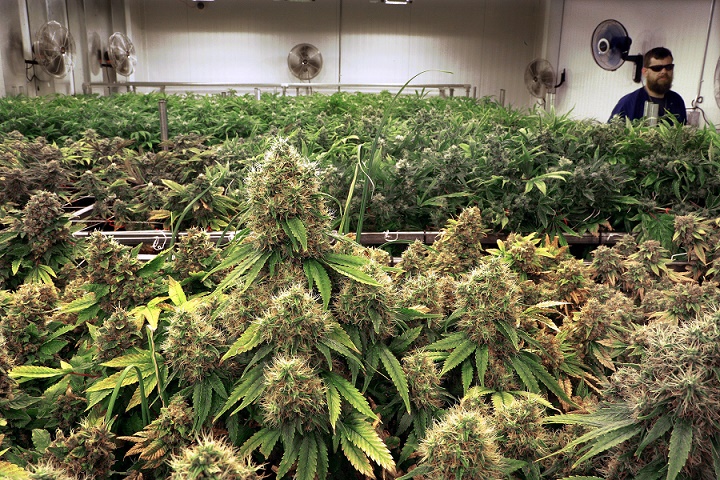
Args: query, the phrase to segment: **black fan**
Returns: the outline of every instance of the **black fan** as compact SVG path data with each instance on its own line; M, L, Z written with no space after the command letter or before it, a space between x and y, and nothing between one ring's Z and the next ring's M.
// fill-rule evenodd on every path
M40 28L36 36L36 40L33 44L33 50L36 61L47 73L57 78L61 78L65 76L72 70L73 64L73 56L75 49L75 44L72 36L66 28L56 21L49 21Z
M288 56L288 67L295 77L301 80L309 80L317 76L321 70L323 61L322 56L318 48L313 45L306 43L301 43L292 48Z
M621 23L613 19L609 19L602 22L596 27L592 35L591 42L591 47L593 58L598 65L605 70L612 71L616 70L624 64L625 60L633 61L635 65L634 81L639 83L642 64L642 55L629 56L629 50L633 40L628 36L628 32Z
M124 76L128 76L133 73L137 62L134 45L126 35L120 32L115 32L110 36L109 41L108 55L110 63L117 73Z
M536 59L529 63L525 70L524 78L527 89L532 96L539 98L545 98L546 94L555 88L555 72L550 62L544 59Z

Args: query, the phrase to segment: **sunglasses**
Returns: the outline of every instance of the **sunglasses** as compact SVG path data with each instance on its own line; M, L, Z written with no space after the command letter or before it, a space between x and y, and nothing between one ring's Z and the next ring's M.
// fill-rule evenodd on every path
M648 66L647 68L655 72L661 72L664 68L668 71L673 71L674 67L674 63L669 63L671 64L662 65L658 65Z

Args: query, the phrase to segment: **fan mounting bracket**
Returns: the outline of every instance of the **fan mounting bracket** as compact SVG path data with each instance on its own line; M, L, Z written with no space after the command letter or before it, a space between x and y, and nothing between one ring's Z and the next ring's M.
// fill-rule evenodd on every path
M624 60L633 62L634 66L633 71L633 81L636 83L640 83L641 79L641 74L643 66L644 56L639 54L637 55L628 55L624 54L622 57Z

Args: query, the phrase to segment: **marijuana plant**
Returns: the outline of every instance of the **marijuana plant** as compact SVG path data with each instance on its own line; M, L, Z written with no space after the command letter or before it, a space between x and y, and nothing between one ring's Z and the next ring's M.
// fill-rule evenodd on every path
M168 478L175 480L205 479L210 480L259 480L265 477L258 471L263 468L252 464L245 459L240 459L238 450L222 438L215 438L211 435L205 435L170 460L171 474Z
M547 422L585 425L591 428L590 432L573 440L563 451L584 444L575 465L608 451L611 460L602 469L607 479L634 477L682 479L716 478L720 473L720 440L716 426L720 409L718 403L720 383L716 374L718 354L720 315L715 312L698 316L696 320L679 326L655 325L646 327L635 336L634 352L637 356L637 362L621 368L611 377L605 400L595 411L588 414L572 414L549 417Z

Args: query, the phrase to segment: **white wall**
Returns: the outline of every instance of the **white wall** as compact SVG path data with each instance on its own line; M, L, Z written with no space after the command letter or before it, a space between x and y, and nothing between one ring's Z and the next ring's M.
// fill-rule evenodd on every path
M420 72L431 70L416 79L414 83L441 83L470 84L477 87L477 96L498 95L505 88L507 102L521 106L531 101L522 79L525 66L542 51L545 0L418 0L407 6L386 5L365 0L319 0L309 3L257 0L207 2L204 10L198 10L193 2L176 0L128 0L130 23L140 55L135 81L159 81L257 83L279 83L300 82L287 69L287 54L296 43L306 42L317 46L323 55L324 67L313 83L379 84L390 83L401 84Z
M711 9L714 0L657 0L653 1L637 0L632 2L623 0L565 0L564 15L561 25L562 37L560 51L559 67L567 70L567 83L556 92L556 109L563 113L569 112L573 118L594 118L605 122L619 97L641 86L632 80L633 62L625 62L617 71L606 71L596 64L591 53L591 36L596 26L607 19L614 19L623 24L632 40L629 54L640 54L656 46L665 46L673 52L675 68L673 89L682 95L688 108L698 95L698 86L704 101L699 105L714 124L720 124L720 111L714 97L714 75L720 49L718 30L720 19L720 4L715 7L706 60L703 64Z

